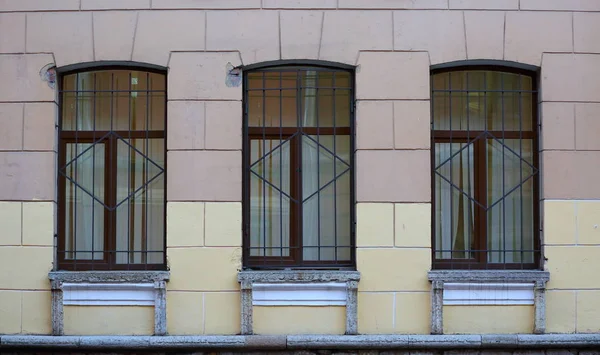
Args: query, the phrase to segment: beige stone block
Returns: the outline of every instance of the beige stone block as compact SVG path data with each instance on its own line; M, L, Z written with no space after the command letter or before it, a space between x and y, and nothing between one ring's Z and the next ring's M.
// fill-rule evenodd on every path
M22 291L22 334L28 334L49 335L52 333L51 312L51 291Z
M55 207L53 202L24 202L22 208L22 224L23 222L22 231L22 245L53 246L54 236L54 220L55 222L54 207Z
M242 160L240 151L170 151L168 155L170 177L167 182L168 191L167 200L172 201L241 201L241 188Z
M25 14L15 13L0 13L0 53L20 53L25 52Z
M598 270L600 270L600 260L598 256L600 252L600 247L596 246L546 246L544 249L545 256L548 260L547 263L551 278L547 285L547 289L570 289L593 288L598 288L599 284L598 279Z
M519 10L519 0L449 0L449 9L472 9L495 10Z
M444 307L444 334L467 334L471 333L482 334L523 334L532 333L533 329L534 311L533 306L505 306L491 305L489 306L448 306Z
M206 103L206 136L205 141L206 145L206 149L225 150L242 150L242 103L238 101L211 101Z
M542 101L575 101L600 102L600 80L596 80L600 75L600 55L586 54L573 54L545 53L543 61L541 79L541 85L544 89L542 92Z
M129 11L103 11L93 13L94 48L95 60L131 60L135 33L135 28L138 17L138 13ZM113 4L103 2L99 3L93 3L98 6L104 5L109 6L119 4ZM119 1L118 3L125 5L130 2Z
M205 207L203 202L167 202L167 247L204 246L204 211Z
M430 149L430 131L431 127L430 122L430 101L394 101L394 145L396 149Z
M167 131L167 146L168 150L189 149L193 150L205 148L205 103L196 101L168 101L168 108Z
M402 99L429 100L430 94L429 86L430 82L429 59L426 52L362 52L358 61L359 67L356 76L356 96L357 100L380 99ZM408 85L398 85L403 82L412 84Z
M550 290L546 292L546 332L551 333L575 333L576 317L576 291L554 291Z
M431 266L431 250L427 248L412 249L396 248L357 248L357 267L361 274L361 280L359 284L359 291L428 291L430 286L427 276L427 272ZM385 269L382 273L382 265L385 265ZM407 270L413 270L408 273Z
M317 11L281 11L280 16L281 48L281 59L318 59L319 49L324 13Z
M543 229L544 233L544 243L548 245L557 244L575 244L576 242L577 229L576 222L577 214L576 203L571 200L543 200L543 208L544 218L543 216L544 225Z
M64 335L152 335L154 332L154 307L123 306L64 306Z
M575 150L575 111L574 104L570 103L564 103L544 102L541 104L542 116L542 149L547 150Z
M53 247L21 247L5 246L0 248L0 268L12 271L0 273L0 289L15 290L47 290L51 287L48 278L48 272L52 269L53 255Z
M395 121L394 112L394 103L391 101L367 101L361 100L357 102L356 127L356 149L394 149L394 135L395 131L394 126Z
M169 100L178 99L194 99L241 100L242 96L242 87L227 87L225 79L227 72L227 64L230 63L235 67L241 64L239 54L235 52L199 52L197 53L172 53L170 63L170 71L168 79L168 92Z
M393 246L394 230L394 205L390 203L358 203L356 206L356 242L357 246Z
M504 55L504 59L529 64L540 66L543 51L544 52L571 52L573 49L572 15L570 13L550 12L524 12L515 11L506 13L506 22Z
M600 150L600 141L598 138L598 132L600 132L600 103L591 104L593 103L575 104L575 141L576 143L575 150Z
M577 11L600 11L600 3L595 0L580 0L576 1L570 0L520 0L520 6L521 10L559 10L568 11L572 10Z
M585 200L576 202L577 206L577 244L593 244L600 245L600 200Z
M375 50L393 50L392 25L392 15L387 11L348 11L342 10L325 12L324 16L319 59L350 64L355 64L360 51ZM380 65L384 66L385 62Z
M2 227L2 236L0 239L0 245L11 245L16 246L21 245L22 236L22 202L6 202L2 201L0 204L0 224Z
M340 9L447 9L448 5L447 0L421 0L417 1L411 0L371 0L367 1L361 0L339 0L338 7Z
M417 50L428 51L431 60L431 64L435 64L466 59L466 50L464 24L462 12L434 11L396 11L394 14L394 50L411 51ZM391 68L398 69L396 65L391 67L385 68L389 72ZM399 81L396 83L403 82L413 82L411 81ZM407 86L414 88L413 84Z
M574 48L575 52L600 53L600 38L598 34L600 33L600 13L581 13L577 12L573 14L574 38Z
M56 61L56 65L59 66L84 62L94 61L92 27L92 14L89 12L37 12L27 14L27 33L26 50L29 52L52 52ZM41 68L36 69L36 75Z
M431 307L430 292L402 292L395 295L395 332L406 334L429 334L430 332Z
M169 335L196 335L203 334L204 321L204 297L203 293L197 292L179 292L167 291L167 331Z
M56 151L56 146L55 142L57 133L56 125L57 121L57 105L54 103L29 103L24 106L23 150L50 151Z
M0 0L0 11L32 11L55 10L79 10L79 6L80 4L79 0L55 0L51 1L43 0L29 0L25 1L21 0Z
M345 307L273 307L255 306L253 309L254 333L260 335L297 334L345 334Z
M55 164L56 154L52 152L0 152L0 200L53 200L55 197Z
M466 36L466 50L468 59L494 59L503 60L504 34L504 25L505 13L497 11L465 11L464 16Z
M241 247L242 243L242 204L239 202L207 202L205 206L205 242L206 246L234 246Z
M545 151L542 156L543 166L542 176L544 176L543 183L543 189L545 197L551 199L596 199L600 198L600 184L596 184L600 179L600 167L597 163L600 159L600 151Z
M3 83L12 83L9 85L0 85L0 101L13 101L17 102L34 101L54 101L55 97L55 93L45 82L40 79L39 72L45 65L54 63L52 54L19 54L17 55L0 55L0 73Z
M150 4L151 0L129 0L125 1L121 0L81 0L81 10L100 10L123 9L150 9Z
M165 66L169 65L173 69L170 73L169 80L172 74L176 73L185 74L176 70L176 66L169 62L170 51L201 50L205 48L205 13L201 11L144 11L139 13L132 59L136 61ZM198 70L206 65L202 58L197 58L200 59L193 64ZM185 73L189 80L198 73L187 72L191 68L186 68ZM219 70L219 77L224 84L224 70ZM196 80L207 79L204 75ZM169 87L169 95L173 94Z
M204 334L235 335L240 333L240 292L217 292L213 293L204 293L205 311L205 325Z
M2 320L0 323L0 334L17 334L21 333L21 312L22 308L21 291L0 290L0 319Z
M167 252L170 265L171 277L169 284L169 290L175 290L232 291L239 290L239 285L237 281L237 273L241 268L242 248L226 247L220 247L218 248L169 248ZM203 269L203 273L198 271Z
M600 318L600 291L580 291L577 292L577 322L576 333L596 333L600 332L600 322L598 321Z
M207 13L207 23L206 50L236 50L240 52L244 65L259 62L279 59L280 54L279 41L279 19L277 11L213 11ZM219 75L223 76L222 70Z
M23 104L17 103L0 103L0 150L22 150L23 138L22 132L23 126Z
M356 152L357 167L356 176L357 201L362 202L431 202L430 152L426 150L383 150L379 151L369 150L360 150Z
M263 0L262 8L265 9L336 9L338 0Z
M261 8L261 0L152 0L152 9L170 9L174 8L195 9L246 9L253 8L257 9Z
M390 334L394 332L394 294L390 292L385 293L358 292L358 330L359 334Z
M420 247L431 248L431 204L427 203L402 203L400 204L395 204L395 246L402 247Z

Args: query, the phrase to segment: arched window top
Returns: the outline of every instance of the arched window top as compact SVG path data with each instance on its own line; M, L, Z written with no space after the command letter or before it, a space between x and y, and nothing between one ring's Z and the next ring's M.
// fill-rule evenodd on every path
M93 62L85 62L68 65L56 68L58 73L63 76L80 72L100 71L109 70L130 70L166 74L168 70L168 68L161 66L148 63L131 61L97 61Z
M315 60L310 60L303 59L299 60L279 60L256 63L240 67L244 71L250 71L279 70L285 68L296 68L296 69L304 67L310 68L314 70L322 69L333 70L341 70L352 71L356 68L350 65L336 62Z
M431 66L431 73L434 74L441 72L469 70L485 70L518 73L532 75L540 71L540 67L522 63L510 61L496 60L479 59L477 60L457 61L438 64Z

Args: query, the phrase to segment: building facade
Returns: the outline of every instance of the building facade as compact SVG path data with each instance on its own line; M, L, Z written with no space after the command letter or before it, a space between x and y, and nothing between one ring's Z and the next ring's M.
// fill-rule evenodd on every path
M0 0L0 349L53 348L194 348L264 351L278 349L421 349L554 348L569 349L600 348L600 139L600 2L591 0Z

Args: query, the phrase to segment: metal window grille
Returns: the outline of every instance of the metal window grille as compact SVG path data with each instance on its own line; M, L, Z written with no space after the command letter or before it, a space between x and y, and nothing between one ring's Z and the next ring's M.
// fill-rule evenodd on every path
M104 68L100 70L71 72L62 75L59 89L60 101L58 194L59 223L57 256L59 270L157 270L166 268L165 237L166 156L165 141L166 94L166 77L162 72L116 68Z
M283 66L244 71L244 145L243 149L244 169L244 266L254 268L353 268L355 259L354 240L354 128L353 72L341 69L307 66Z
M432 188L434 195L432 206L432 221L433 267L437 269L533 269L540 266L539 216L539 173L536 75L523 70L489 67L475 67L433 71L431 79L432 133Z

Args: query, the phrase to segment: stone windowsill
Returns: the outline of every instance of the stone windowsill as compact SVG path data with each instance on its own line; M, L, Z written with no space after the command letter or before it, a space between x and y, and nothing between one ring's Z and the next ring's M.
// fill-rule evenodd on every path
M428 273L429 280L433 282L437 281L446 282L459 282L492 283L505 282L516 283L531 282L535 283L540 282L548 282L551 274L547 271L535 270L433 270Z
M170 277L170 271L51 271L48 276L51 281L54 281L68 283L145 283L163 281L168 281Z
M238 273L238 281L242 284L242 288L244 283L310 283L339 282L360 281L360 273L357 271L331 270L247 270Z

